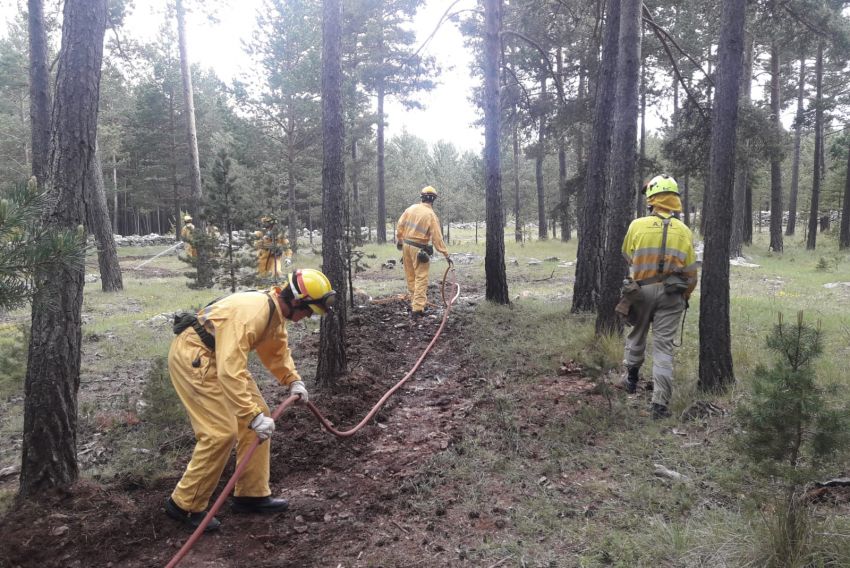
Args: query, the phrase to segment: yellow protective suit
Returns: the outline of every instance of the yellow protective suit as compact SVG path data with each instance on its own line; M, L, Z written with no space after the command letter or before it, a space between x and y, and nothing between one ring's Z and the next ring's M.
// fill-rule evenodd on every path
M197 512L205 510L234 447L239 462L256 436L249 428L250 421L259 413L270 412L247 368L249 351L255 351L264 365L283 386L300 379L291 356L284 319L277 300L273 300L274 312L270 311L269 296L277 297L281 288L274 287L268 292L245 292L229 295L198 312L198 320L215 338L215 352L211 352L203 343L194 328L186 328L172 343L168 358L169 372L176 391L187 411L196 437L196 445L191 459L171 498L184 511ZM258 447L235 488L235 496L261 497L270 495L269 478L270 440Z
M258 252L258 276L262 278L270 277L277 278L283 275L282 266L282 258L291 258L292 254L291 249L289 249L289 241L282 234L274 235L272 231L256 231L258 239L257 246Z
M180 236L182 241L185 243L185 250L187 255L191 257L196 257L196 250L192 244L192 238L195 228L192 223L186 223L181 230Z
M427 291L430 262L420 262L417 258L417 254L421 249L404 241L425 245L432 243L435 249L448 258L448 252L441 233L440 222L430 203L418 203L407 208L401 216L397 225L396 236L397 242L403 243L403 261L408 290L411 298L411 308L413 312L423 312L427 303Z

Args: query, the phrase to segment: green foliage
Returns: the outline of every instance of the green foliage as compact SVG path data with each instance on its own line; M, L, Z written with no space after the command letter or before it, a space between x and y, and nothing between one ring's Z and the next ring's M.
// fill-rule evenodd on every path
M6 326L0 329L0 401L4 400L13 395L22 395L25 376L26 372L27 352L29 340L29 326L20 325L16 327Z
M65 266L78 265L82 262L84 247L82 230L76 232L48 230L41 222L42 211L48 206L48 195L36 186L35 177L26 184L18 184L5 191L0 191L0 309L12 309L25 304L32 296L38 278L48 278L57 270Z
M814 269L818 272L830 272L831 268L830 262L824 257L820 257Z
M757 471L769 476L778 476L793 487L812 479L817 467L837 454L848 440L846 409L833 407L826 396L826 392L816 384L816 375L810 364L823 352L821 330L806 324L800 311L796 325L786 325L781 318L767 339L767 346L780 356L772 368L757 367L753 378L751 396L738 407L738 419L742 429L738 437L738 443L744 454L756 467Z

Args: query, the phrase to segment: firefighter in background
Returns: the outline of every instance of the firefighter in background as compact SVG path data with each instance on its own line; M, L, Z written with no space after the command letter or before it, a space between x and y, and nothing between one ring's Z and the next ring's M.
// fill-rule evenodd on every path
M183 219L184 225L180 233L181 240L185 243L184 245L187 256L195 258L197 254L195 247L192 245L193 235L195 228L192 222L193 218L188 214L184 214Z
M266 291L250 291L235 293L215 301L196 313L183 313L175 323L176 338L172 342L168 357L169 372L175 389L189 416L196 439L194 451L182 477L166 503L165 512L171 517L189 527L197 527L204 519L207 506L234 449L239 463L256 437L263 440L246 465L243 475L236 484L231 508L234 513L276 514L286 510L289 505L285 499L273 497L270 485L270 437L275 429L275 423L255 381L248 369L249 354L252 350L281 385L307 402L308 392L296 369L288 342L286 324L316 315L322 316L332 309L337 296L326 276L318 270L303 269L290 273L282 286L274 286ZM214 531L220 527L219 519L213 518L205 531ZM297 436L289 430L290 443Z
M282 264L291 265L292 252L289 246L289 242L282 233L277 232L277 219L271 215L266 215L260 219L263 229L255 232L257 238L256 245L258 252L258 277L277 279L282 275Z
M444 255L450 266L452 262L442 237L439 219L433 209L433 204L437 197L437 192L432 186L427 186L420 191L420 202L407 208L398 221L396 235L397 247L403 254L403 262L408 289L411 300L411 317L416 318L422 317L426 307L430 257L435 249Z

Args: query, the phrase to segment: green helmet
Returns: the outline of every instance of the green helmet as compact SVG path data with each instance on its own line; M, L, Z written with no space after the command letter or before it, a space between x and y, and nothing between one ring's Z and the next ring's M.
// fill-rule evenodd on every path
M643 191L647 199L654 195L667 192L679 194L678 185L676 181L673 177L666 174L661 174L654 177L644 186Z

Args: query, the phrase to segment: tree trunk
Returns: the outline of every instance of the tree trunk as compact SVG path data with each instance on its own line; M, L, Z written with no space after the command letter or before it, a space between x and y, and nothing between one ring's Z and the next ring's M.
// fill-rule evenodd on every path
M519 155L518 124L514 122L512 130L513 169L514 201L515 231L515 242L520 243L523 241L523 235L521 217L521 203L520 194L519 171Z
M839 246L840 250L844 250L850 247L850 144L848 144L848 154L843 202L839 238ZM848 133L850 133L850 127L848 127Z
M485 296L487 300L500 304L509 304L509 294L506 276L504 246L504 213L502 207L501 169L500 160L500 143L499 138L501 130L499 79L500 62L501 0L484 0L484 98L485 146L484 151L486 222L485 269L486 289Z
M639 150L638 168L637 173L638 185L639 189L647 179L646 169L646 66L646 62L643 58L641 62L640 81L640 127ZM646 199L641 191L635 191L635 218L642 217L646 208Z
M32 322L25 387L24 423L19 498L23 499L42 495L45 490L70 484L79 476L76 457L77 399L80 375L81 317L85 266L80 262L37 277L35 294L32 305ZM55 198L44 212L43 219L48 228L80 233L81 246L85 238L85 220L86 182L95 149L100 76L106 15L106 0L66 0L63 11L62 42L56 78L55 102L53 106L49 190Z
M322 250L323 270L338 294L334 311L322 318L316 381L320 385L331 385L345 372L347 363L345 345L346 312L347 306L346 251L344 219L345 189L344 158L344 125L342 101L342 67L341 63L342 37L341 29L342 11L341 0L323 0L322 105L323 162L322 169Z
M286 152L287 170L287 194L288 212L289 216L288 223L289 245L293 253L297 253L298 247L298 224L296 196L295 163L295 155L296 151L294 145L293 134L295 127L294 117L295 111L290 102L290 110L287 112L289 133L287 136Z
M567 187L567 153L565 141L560 137L558 151L559 173L559 190L560 198L561 238L562 242L567 242L571 240L571 235L572 229L570 223L570 196Z
M818 44L818 48L815 73L816 79L815 122L814 126L815 134L812 194L810 202L810 212L806 245L806 250L814 250L816 246L817 229L820 191L823 175L822 162L821 158L823 142L823 61L824 43L821 39Z
M43 188L48 182L47 178L50 170L51 106L48 61L47 35L45 27L43 9L43 0L28 0L29 62L29 83L31 140L32 150L32 173L37 179L38 185Z
M377 90L377 220L376 224L378 245L386 243L386 217L385 178L385 166L384 162L385 152L384 127L385 126L384 113L384 106L385 92L383 78L380 78Z
M363 244L362 230L364 223L362 217L362 209L360 204L359 185L359 169L357 161L358 157L357 152L357 139L352 136L351 143L351 178L352 200L354 209L353 220L354 242L357 247Z
M179 242L183 221L183 217L180 202L180 196L178 178L178 170L177 133L176 126L174 96L173 89L169 86L169 126L171 135L169 140L171 149L171 174L172 192L174 203L175 227L175 241ZM125 214L127 207L127 198L125 192Z
M113 193L113 200L112 205L113 209L112 216L112 228L113 234L118 234L118 198L117 163L117 159L115 151L112 152L112 171Z
M182 0L176 0L176 9L178 24L178 41L186 122L190 167L189 177L190 183L193 220L197 230L204 234L206 230L206 221L203 209L203 197L197 140L193 90L185 27L185 11ZM209 263L207 247L196 247L196 257L197 285L203 287L211 287L213 283L212 278L212 269Z
M641 56L641 0L622 0L619 30L614 121L610 161L611 167L610 180L605 191L606 231L604 254L601 266L601 282L596 324L596 334L618 334L622 332L621 320L614 310L619 301L623 278L628 275L628 266L621 252L621 248L633 211L637 154L637 129Z
M683 179L682 190L683 216L684 223L690 227L690 214L689 191L689 176L685 175Z
M732 209L732 227L730 237L730 258L736 258L741 256L743 247L746 217L746 196L749 174L749 140L739 140L736 152L735 170ZM754 40L752 35L745 33L745 49L743 61L743 67L740 77L741 82L740 91L740 102L741 106L749 107L751 103L752 75Z
M538 216L538 236L539 240L548 240L548 234L545 201L545 191L543 175L543 164L545 152L545 112L543 109L546 99L546 79L544 75L540 81L541 89L540 113L538 127L538 139L537 150L535 158L535 177L537 194Z
M783 243L782 222L783 211L782 202L782 184L781 169L782 161L780 157L773 155L771 159L771 192L770 209L771 213L770 228L770 250L777 252L782 252L784 247ZM771 119L777 132L784 132L780 119L781 110L780 91L780 57L778 45L774 42L771 47L771 74L770 93Z
M794 126L794 142L792 162L792 173L791 186L789 198L789 215L786 227L786 236L792 236L795 234L799 182L799 172L801 148L802 128L804 117L804 99L806 79L805 54L805 42L801 41L799 61L800 62L796 116Z
M104 292L113 292L123 290L123 281L109 215L101 162L97 148L92 157L92 162L89 168L86 191L86 210L88 230L96 236L98 262L101 281L101 287Z
M715 97L712 114L710 162L710 194L705 211L705 245L701 287L702 293L700 305L699 332L700 355L699 364L699 386L702 390L713 391L720 390L734 382L729 315L729 255L731 223L728 207L732 197L733 186L736 130L744 44L744 25L746 13L746 0L724 0L722 10Z
M584 201L581 213L582 220L579 227L579 242L572 305L572 313L596 310L599 293L601 257L603 253L603 221L606 217L605 213L604 190L607 186L609 158L613 125L612 117L615 103L616 75L620 21L620 0L607 0L607 19L602 59L598 74L593 125L585 181Z

